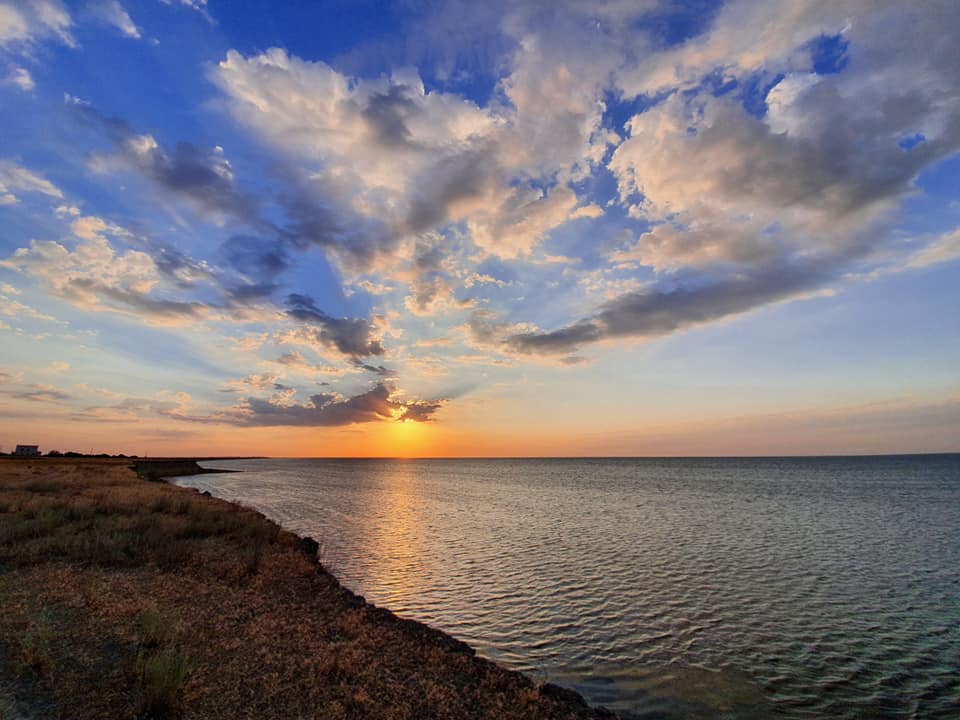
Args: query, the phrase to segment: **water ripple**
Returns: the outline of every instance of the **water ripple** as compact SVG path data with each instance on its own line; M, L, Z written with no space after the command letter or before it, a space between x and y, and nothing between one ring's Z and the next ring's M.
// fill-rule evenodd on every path
M722 460L242 461L216 464L248 472L185 478L182 482L258 508L288 528L321 540L323 560L344 583L372 601L444 629L502 663L578 689L590 699L641 718L952 717L960 705L960 456L933 457Z

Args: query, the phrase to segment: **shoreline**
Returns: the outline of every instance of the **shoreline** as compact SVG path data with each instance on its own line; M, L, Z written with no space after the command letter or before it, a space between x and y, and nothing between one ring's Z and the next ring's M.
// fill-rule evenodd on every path
M192 458L102 459L21 458L0 465L0 645L0 714L17 718L43 717L68 708L72 717L226 717L437 718L616 718L608 709L590 707L578 692L549 683L536 684L527 676L477 655L473 647L425 624L400 617L342 586L317 559L318 544L311 538L297 536L252 509L158 479L188 475L184 467L207 472ZM156 617L145 625L164 625L163 639L144 638L145 617Z

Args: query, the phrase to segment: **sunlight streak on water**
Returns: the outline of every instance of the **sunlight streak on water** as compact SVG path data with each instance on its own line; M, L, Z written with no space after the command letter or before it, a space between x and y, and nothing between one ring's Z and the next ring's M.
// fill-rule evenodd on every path
M830 717L947 717L960 703L960 455L887 458L674 460L273 460L214 463L248 472L183 478L180 482L260 509L287 528L323 541L325 562L345 584L377 604L443 629L509 666L577 688L592 701L644 717Z

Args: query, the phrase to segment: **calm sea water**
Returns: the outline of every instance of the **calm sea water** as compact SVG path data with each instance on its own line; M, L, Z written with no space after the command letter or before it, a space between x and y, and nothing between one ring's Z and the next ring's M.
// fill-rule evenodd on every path
M190 477L179 481L257 508L289 529L321 540L323 561L344 584L379 605L447 631L504 664L581 691L589 700L638 717L960 718L960 455L798 459L265 460L209 463L246 472Z

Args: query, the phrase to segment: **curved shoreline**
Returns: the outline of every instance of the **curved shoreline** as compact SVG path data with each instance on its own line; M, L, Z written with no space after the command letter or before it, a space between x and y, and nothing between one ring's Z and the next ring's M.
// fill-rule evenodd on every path
M53 708L70 708L72 716L145 717L142 707L149 689L142 665L144 653L182 653L192 667L174 690L164 717L272 717L415 718L616 718L605 708L591 708L577 692L551 684L536 685L529 677L478 656L472 647L438 630L376 606L346 588L317 561L317 543L287 531L255 510L172 484L142 481L184 475L183 468L204 470L193 459L153 460L136 470L132 461L42 460L0 462L4 505L0 512L0 593L6 598L0 621L0 710L22 718L47 716ZM66 641L31 671L23 673L23 638L43 627ZM145 611L172 616L170 636L162 650L144 644L141 627ZM116 678L84 671L75 661L80 647L90 666L133 664ZM54 511L66 520L57 526L43 527ZM131 673L140 675L138 692L130 692Z

